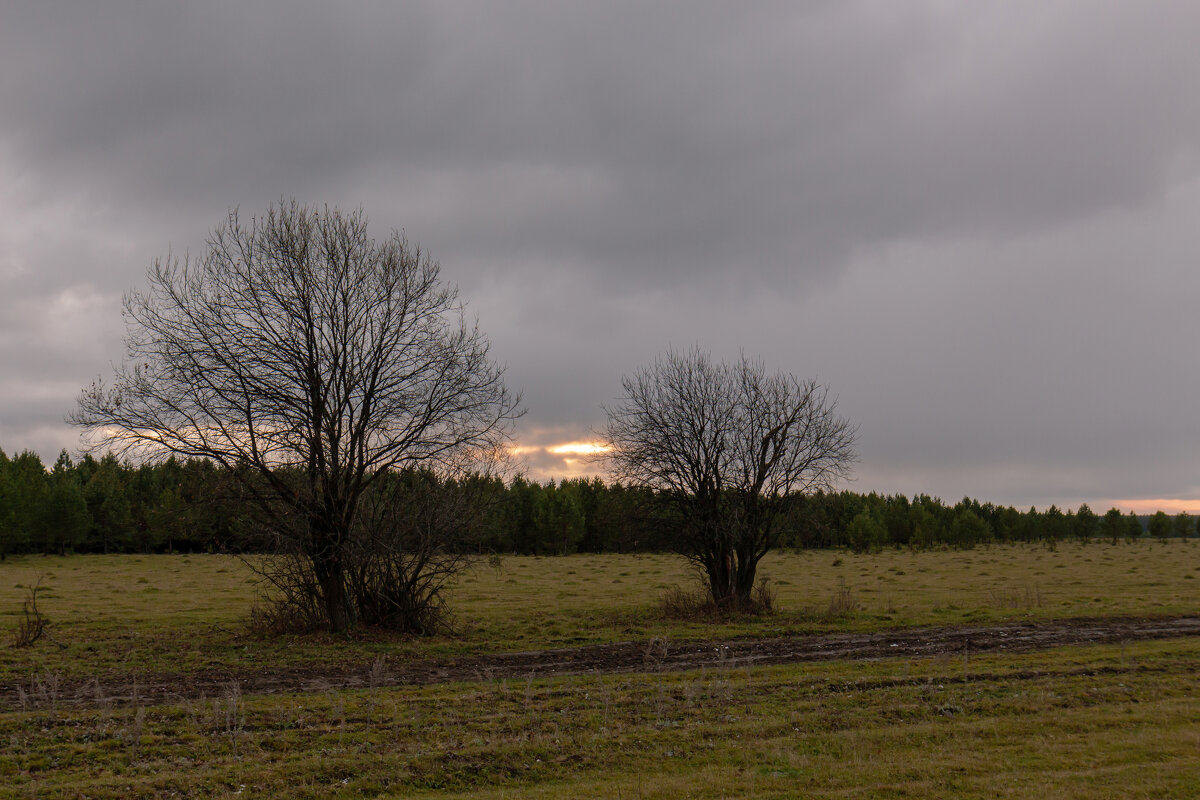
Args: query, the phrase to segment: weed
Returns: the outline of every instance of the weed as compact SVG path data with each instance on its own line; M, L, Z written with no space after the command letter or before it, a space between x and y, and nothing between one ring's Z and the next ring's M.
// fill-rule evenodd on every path
M80 697L88 697L90 701L100 708L111 708L112 702L97 678L93 677L85 690L81 693Z
M858 610L860 606L853 593L843 577L839 576L836 589L830 600L827 612L828 617L835 618L847 616Z
M694 589L690 590L677 586L669 589L663 593L659 600L659 611L664 618L678 620L692 620L707 615L711 605L707 591L700 589Z
M269 639L290 634L306 634L325 628L320 616L320 611L315 605L307 608L295 602L274 602L263 600L250 608L246 625L247 629L252 636L261 639Z
M56 710L62 695L61 688L62 677L60 673L54 671L44 670L30 678L28 688L20 683L15 687L18 703L22 710L45 709Z
M532 671L527 674L526 679L525 693L524 698L526 707L530 706L533 700L534 692L534 683L535 675Z
M42 637L45 632L46 621L37 605L38 595L43 589L41 585L42 577L39 577L34 585L26 587L26 594L22 607L22 615L18 623L12 642L13 648L21 648L30 647Z
M751 602L752 612L758 614L770 614L774 612L776 606L777 594L769 577L763 576L755 585L751 595Z
M134 763L138 761L140 749L146 729L146 710L144 706L139 705L136 709L124 737L130 749L130 762Z
M370 690L366 710L368 723L372 721L376 705L376 690L386 685L390 678L386 664L386 654L379 654L374 660L368 672L367 681Z
M665 659L669 652L669 641L665 638L653 637L646 645L643 658L643 663L649 671L655 671L660 670Z
M386 654L379 654L372 663L368 675L368 686L373 689L384 686L388 682L389 676L386 664L387 659Z
M1040 608L1042 604L1042 598L1039 586L1035 583L1031 584L1027 583L1022 589L991 589L988 594L990 604L1002 609L1027 609Z
M229 740L235 758L238 757L238 737L244 731L246 721L240 683L236 680L231 680L225 684L224 690L221 696L215 703L219 709L222 731Z

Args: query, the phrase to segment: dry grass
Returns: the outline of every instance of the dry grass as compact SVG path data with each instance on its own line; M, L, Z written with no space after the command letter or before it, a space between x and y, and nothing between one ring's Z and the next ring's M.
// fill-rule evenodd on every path
M17 629L28 590L44 575L37 608L53 623L48 631L66 649L44 642L20 650L0 646L0 685L42 669L78 676L117 671L158 671L305 664L369 664L381 651L397 658L502 650L518 650L659 637L672 640L981 623L1024 618L1190 613L1200 609L1200 543L1173 541L1169 543L1062 545L1055 551L1019 546L929 552L889 551L872 555L820 551L769 554L760 573L770 577L774 614L727 615L714 622L705 615L664 615L660 601L674 587L694 585L694 572L685 560L669 555L582 555L563 557L505 557L500 568L482 558L476 568L462 575L449 596L456 634L416 639L369 633L350 639L328 636L259 638L251 635L245 623L258 596L255 576L235 558L216 555L25 557L0 562L0 628L6 641Z
M1160 544L981 548L968 552L776 553L763 562L775 593L775 614L707 620L665 618L658 605L664 593L695 578L684 561L668 556L507 557L463 575L450 599L458 614L458 635L411 640L381 635L254 638L243 624L255 599L253 577L237 560L218 556L26 557L0 563L0 628L15 629L31 586L44 574L38 600L59 646L0 648L0 682L13 709L0 715L0 798L41 796L536 797L1152 797L1200 795L1200 704L1194 692L1200 641L1154 642L1030 653L747 669L736 665L676 675L653 669L661 642L693 638L1116 614L1196 613L1200 606L1200 544ZM645 640L647 674L481 682L450 686L386 688L388 666L410 657L620 640ZM230 682L215 696L169 705L112 702L109 677L192 670L209 674L271 666L335 667L341 663L369 668L368 689L334 692L315 683L307 694L252 696ZM83 708L62 693L65 679L90 679Z
M768 577L756 582L748 600L735 599L724 603L715 602L709 589L703 584L689 589L682 586L673 586L664 591L658 602L658 608L664 619L677 621L710 622L717 620L729 620L737 618L769 615L775 612L776 593Z
M860 607L851 590L845 581L844 577L839 576L837 587L830 599L827 611L828 616L832 618L840 618L845 617L857 611Z
M252 697L231 686L219 695L172 706L76 709L46 707L0 716L0 735L9 746L0 755L0 797L58 796L319 797L643 797L1186 797L1200 792L1194 673L1200 666L1200 641L1178 641L1067 649L1028 656L987 656L972 660L970 670L928 659L745 669L734 666L694 673L575 677Z

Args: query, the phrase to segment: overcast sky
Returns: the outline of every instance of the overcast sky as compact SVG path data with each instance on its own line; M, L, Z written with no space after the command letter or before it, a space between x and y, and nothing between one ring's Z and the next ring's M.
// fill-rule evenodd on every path
M592 438L627 374L669 347L701 346L719 357L761 356L770 367L823 381L861 431L855 489L1015 504L1169 507L1162 499L1200 500L1200 2L1034 2L462 3L421 3L5 3L0 11L0 449L37 449L48 461L79 438L63 421L80 389L122 356L121 297L167 249L196 252L230 207L254 214L283 198L366 210L377 237L399 228L440 260L445 278L457 283L529 409L518 431L536 477L581 469L539 448Z

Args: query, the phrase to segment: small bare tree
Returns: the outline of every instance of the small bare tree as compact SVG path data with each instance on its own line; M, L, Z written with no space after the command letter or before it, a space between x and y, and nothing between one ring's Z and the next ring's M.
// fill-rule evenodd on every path
M441 282L438 264L396 232L380 242L369 237L365 214L305 208L292 201L245 223L234 210L212 233L201 258L158 260L149 272L150 290L126 295L127 357L109 387L98 381L82 393L72 420L94 435L94 443L142 459L174 454L210 459L237 476L261 523L285 553L297 556L303 569L291 586L309 587L309 601L333 631L344 631L357 622L385 620L399 627L425 627L401 615L408 587L420 585L425 565L443 565L446 540L435 536L398 538L385 529L406 513L396 506L409 501L389 479L403 469L425 469L443 474L490 469L509 440L520 402L503 386L503 370L490 359L488 340L466 320L455 289ZM423 553L402 576L372 597L347 585L373 542L386 542L394 550L419 546Z
M776 543L787 502L802 493L829 487L847 476L855 458L856 429L837 413L825 387L784 373L769 375L761 362L744 358L732 365L713 361L707 353L694 349L684 353L671 351L623 380L624 398L606 411L608 456L614 478L656 491L672 508L679 527L675 537L677 549L703 570L714 603L750 607L758 562Z
M26 587L26 597L22 606L22 616L13 635L12 646L16 648L30 647L45 634L46 621L37 605L38 594L44 589L41 585L42 577L40 576L34 585Z

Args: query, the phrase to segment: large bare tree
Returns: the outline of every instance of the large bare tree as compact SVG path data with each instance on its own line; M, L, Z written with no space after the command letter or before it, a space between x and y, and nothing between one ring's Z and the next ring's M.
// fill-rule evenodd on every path
M502 370L490 357L488 340L465 317L456 289L441 282L438 264L396 231L378 242L369 236L364 213L308 208L291 201L247 221L235 211L211 233L201 257L159 260L149 271L149 290L126 295L127 356L110 384L98 382L82 392L73 420L92 434L92 442L135 457L156 458L170 453L213 460L240 478L264 525L299 561L330 629L344 631L380 598L363 600L347 588L347 575L362 565L352 560L365 541L377 540L396 524L399 481L388 478L407 468L438 472L487 468L509 439L520 401L505 389ZM394 551L404 550L406 542L388 539ZM421 577L405 573L397 580L414 581ZM438 540L420 546L437 549Z
M776 543L787 502L803 493L829 487L847 476L855 458L856 429L837 413L825 387L784 373L768 374L761 362L744 358L734 364L717 362L696 347L688 352L671 351L623 379L624 397L607 411L607 455L614 477L630 484L653 489L675 511L677 549L703 569L713 601L721 605L749 605L759 561Z

